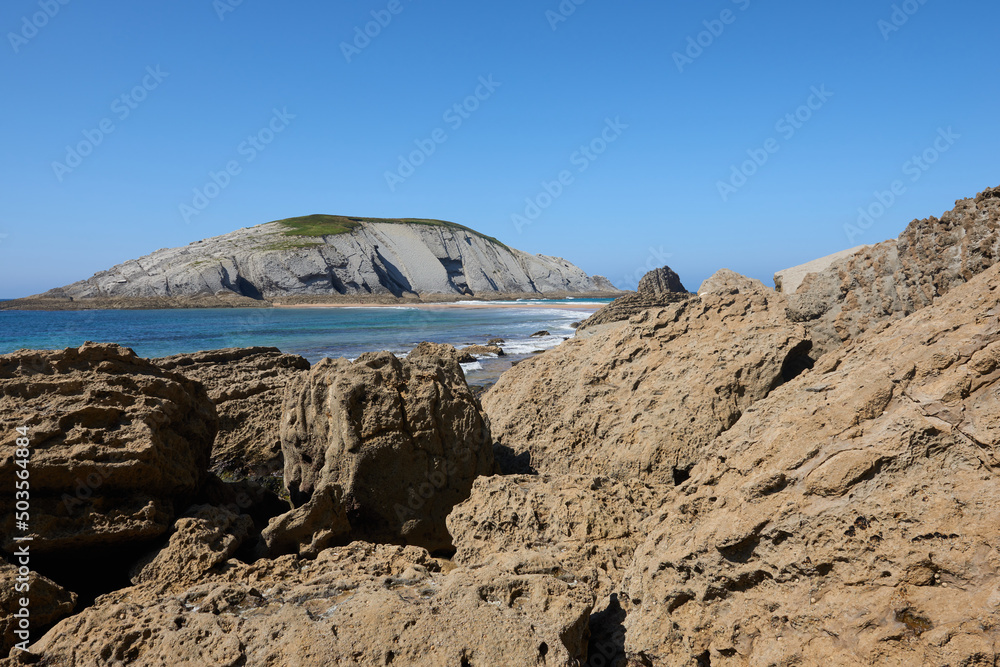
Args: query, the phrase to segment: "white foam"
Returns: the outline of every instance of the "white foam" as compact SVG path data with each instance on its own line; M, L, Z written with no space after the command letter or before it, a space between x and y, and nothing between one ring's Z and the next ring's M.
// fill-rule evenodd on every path
M468 373L472 371L479 371L483 370L483 365L478 361L467 363L462 363L461 366L464 372Z
M510 340L504 343L501 347L508 355L523 355L530 354L537 351L551 349L564 342L564 336L546 336L542 337Z

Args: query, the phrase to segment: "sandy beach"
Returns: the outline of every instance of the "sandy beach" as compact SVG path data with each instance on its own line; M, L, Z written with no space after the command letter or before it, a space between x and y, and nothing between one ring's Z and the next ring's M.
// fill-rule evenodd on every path
M427 310L462 309L513 308L535 308L588 311L595 312L606 304L583 301L578 304L570 303L550 303L488 302L452 302L430 303L346 303L324 304L289 304L273 303L274 308L314 309L319 308L413 308Z

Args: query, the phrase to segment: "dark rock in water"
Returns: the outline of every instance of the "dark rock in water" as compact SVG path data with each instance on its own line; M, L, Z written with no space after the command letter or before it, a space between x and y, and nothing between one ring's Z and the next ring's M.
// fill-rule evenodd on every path
M543 337L551 335L548 331L543 330L534 333L529 337Z
M491 345L471 345L458 350L459 358L459 363L471 363L482 357L494 356L498 357L505 356L505 352L499 346Z
M251 347L218 350L178 355L152 360L158 367L181 373L204 384L219 413L219 429L212 452L212 467L215 471L241 477L262 478L282 470L283 465L279 433L285 387L291 378L308 371L310 363L300 356L284 354L274 347Z
M487 343L488 346L498 345L497 346L504 344L506 341L502 338L491 338Z
M388 352L366 353L352 363L344 359L323 359L307 374L293 380L287 391L281 433L285 462L285 482L295 506L304 505L315 493L330 485L340 487L354 538L420 545L430 550L449 549L452 542L444 521L454 505L468 497L474 478L495 472L490 429L478 402L467 385L454 347L423 342L401 361Z
M821 271L806 275L794 293L789 296L788 314L791 319L805 323L815 341L818 352L826 352L866 331L903 317L929 305L936 299L990 267L1000 258L1000 188L991 188L972 198L957 201L954 209L943 214L940 219L933 217L913 221L897 239L866 247L853 255L838 261Z
M16 427L27 426L31 457L31 553L73 560L82 550L131 548L167 533L178 511L183 511L199 493L208 478L209 457L218 422L215 407L201 384L138 358L132 350L114 345L87 343L80 348L61 351L21 352L0 356L0 452L0 479L14 479ZM0 523L3 527L3 550L14 551L14 493L0 494Z
M630 293L616 299L576 327L578 331L599 325L622 321L651 308L661 308L670 304L686 300L692 297L684 288L675 272L667 266L649 272L640 281L637 293Z
M677 273L672 270L668 265L649 272L641 279L638 285L637 292L640 294L652 296L659 296L670 293L687 293Z
M570 325L571 328L576 329L580 327L582 323L580 322L572 322Z

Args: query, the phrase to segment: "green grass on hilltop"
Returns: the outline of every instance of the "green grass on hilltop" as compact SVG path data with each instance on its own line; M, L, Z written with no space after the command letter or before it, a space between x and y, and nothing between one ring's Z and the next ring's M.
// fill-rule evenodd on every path
M352 232L365 223L407 224L442 227L453 230L461 230L478 236L496 244L506 247L503 243L496 239L459 224L440 220L403 218L397 219L354 217L329 215L312 215L274 221L286 228L283 235L290 236L309 237L313 238L348 233Z

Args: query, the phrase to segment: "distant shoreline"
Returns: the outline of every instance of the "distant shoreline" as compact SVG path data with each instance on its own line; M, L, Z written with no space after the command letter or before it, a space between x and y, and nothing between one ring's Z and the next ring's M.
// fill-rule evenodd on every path
M424 310L461 309L516 308L536 308L578 310L598 310L604 304L596 304L586 299L581 299L579 304L565 303L544 303L510 302L500 303L488 302L476 303L468 302L428 303L384 304L358 303L350 304L274 304L273 308L284 309L350 308L416 308Z
M426 295L422 297L395 297L391 295L366 296L356 295L300 295L259 300L234 294L193 297L96 298L85 299L29 297L0 302L0 310L47 311L86 310L151 310L217 308L336 308L411 307L430 309L449 307L480 308L526 307L541 306L549 308L562 307L572 309L575 304L531 304L518 300L562 300L571 299L583 302L596 299L611 299L621 296L626 292L569 293L560 292L543 294L503 294L484 296L454 295Z

